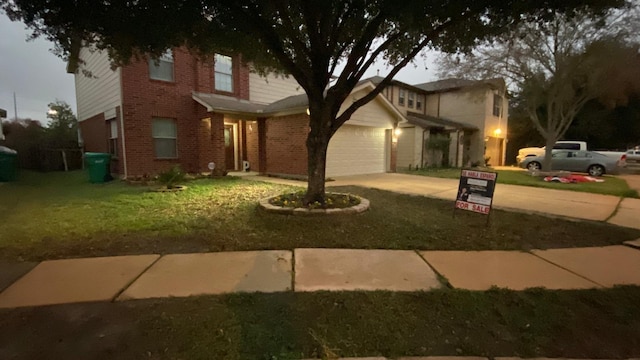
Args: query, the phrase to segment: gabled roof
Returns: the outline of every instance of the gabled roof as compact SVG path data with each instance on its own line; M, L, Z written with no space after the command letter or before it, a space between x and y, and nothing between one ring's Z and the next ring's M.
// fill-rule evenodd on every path
M265 107L265 113L279 113L285 111L292 111L301 110L297 113L305 112L308 107L308 98L306 94L300 94L287 97L277 101L270 104Z
M442 92L456 90L469 87L478 86L488 86L492 88L505 88L505 83L503 79L498 78L483 80L474 80L454 78L450 78L441 80L413 85L416 87L427 92Z
M422 92L423 90L413 85L406 83L393 79L390 81L390 85L396 85L413 90L418 92ZM377 85L381 83L385 78L380 76L375 76L361 80L356 84L360 85L369 82L377 86Z
M259 104L244 100L222 95L206 93L193 92L192 97L195 101L207 108L207 111L212 111L230 114L248 114L252 115L261 114L266 106L262 104Z
M443 118L411 112L407 112L407 119L409 123L415 125L419 126L423 128L438 127L447 127L454 128L460 130L480 130L477 126L461 122L459 122Z
M207 108L207 111L213 111L228 114L234 114L265 117L270 116L279 116L303 113L307 111L308 107L308 98L306 94L295 95L287 97L267 105L255 103L247 100L243 100L227 96L207 93L193 92L192 97L195 101ZM378 94L376 98L383 103L386 108L397 116L400 122L406 122L404 115L394 106L382 94ZM365 89L373 90L375 86L372 82L367 81L358 84L352 91L352 94Z

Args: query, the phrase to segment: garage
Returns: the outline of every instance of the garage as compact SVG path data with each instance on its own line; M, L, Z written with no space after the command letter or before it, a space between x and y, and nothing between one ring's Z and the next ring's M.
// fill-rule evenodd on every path
M330 141L327 154L326 177L332 177L362 174L381 173L386 172L387 168L388 150L387 129L363 126L349 125L344 124L334 135Z

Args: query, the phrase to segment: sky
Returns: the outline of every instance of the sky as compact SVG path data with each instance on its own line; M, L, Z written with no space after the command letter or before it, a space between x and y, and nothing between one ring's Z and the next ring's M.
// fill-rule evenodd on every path
M47 123L46 113L49 103L59 100L67 102L77 113L74 80L74 75L66 73L66 63L49 51L54 45L41 37L32 41L26 41L30 34L23 23L10 21L4 13L0 13L0 61L0 108L7 110L7 118L11 119L15 117L13 94L16 94L17 112L18 118L29 118ZM426 58L417 58L414 64L410 64L398 74L395 79L411 84L415 84L437 80L431 63L435 58L434 53L429 53ZM372 64L364 78L377 75L383 76L387 74L389 70L382 62Z
M46 123L46 115L49 103L59 100L67 102L75 112L76 104L74 81L73 74L66 74L66 63L48 50L54 47L52 43L42 39L27 41L30 32L26 30L24 24L17 22L11 22L5 14L0 13L0 53L0 108L7 110L7 119L14 118L14 108L13 93L16 93L17 111L19 118L29 118Z

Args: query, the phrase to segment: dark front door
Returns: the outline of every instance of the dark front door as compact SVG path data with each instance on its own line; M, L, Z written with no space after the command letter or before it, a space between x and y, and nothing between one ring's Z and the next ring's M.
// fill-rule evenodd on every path
M225 164L227 170L236 170L235 163L235 157L234 136L233 125L225 125L224 128L225 157Z

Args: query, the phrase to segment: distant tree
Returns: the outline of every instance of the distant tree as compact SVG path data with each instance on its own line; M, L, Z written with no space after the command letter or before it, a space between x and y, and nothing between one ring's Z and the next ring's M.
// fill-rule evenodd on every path
M3 123L3 130L6 136L4 141L0 144L15 150L18 152L18 167L35 170L41 170L41 163L40 148L46 136L46 130L39 121L30 119L14 119Z
M590 147L594 150L624 150L635 146L640 145L640 94L632 94L625 103L618 104L614 107L602 103L601 101L595 100L588 102L578 114L564 137L568 139L580 139L588 142Z
M637 65L637 46L629 44L629 18L622 13L612 11L606 18L596 18L586 13L568 15L557 12L551 20L543 22L524 22L514 30L492 42L486 42L470 53L446 57L440 63L442 73L481 77L501 76L508 80L512 89L522 101L523 109L537 130L544 137L546 148L543 169L551 169L551 151L555 142L563 137L582 108L590 101L596 99L613 104L624 101L640 79L640 71Z
M51 148L69 148L78 149L78 121L69 104L63 101L57 100L54 102L49 104L49 112L46 114L49 121L47 125L47 145Z
M497 36L524 19L543 21L554 11L569 12L583 6L596 13L623 4L622 0L473 0L398 1L394 0L206 0L141 1L48 0L2 0L2 7L13 20L20 20L33 29L35 36L44 36L58 45L59 53L72 63L80 61L72 56L83 42L95 43L98 48L107 49L117 64L145 54L160 55L168 48L185 45L195 52L205 55L217 52L239 52L261 72L276 68L293 76L308 95L310 115L310 130L306 141L308 156L308 184L304 202L325 201L326 154L330 139L355 111L376 97L398 72L426 48L433 48L451 52L467 48L487 39ZM391 65L391 71L374 89L341 112L341 106L372 64L381 57Z

